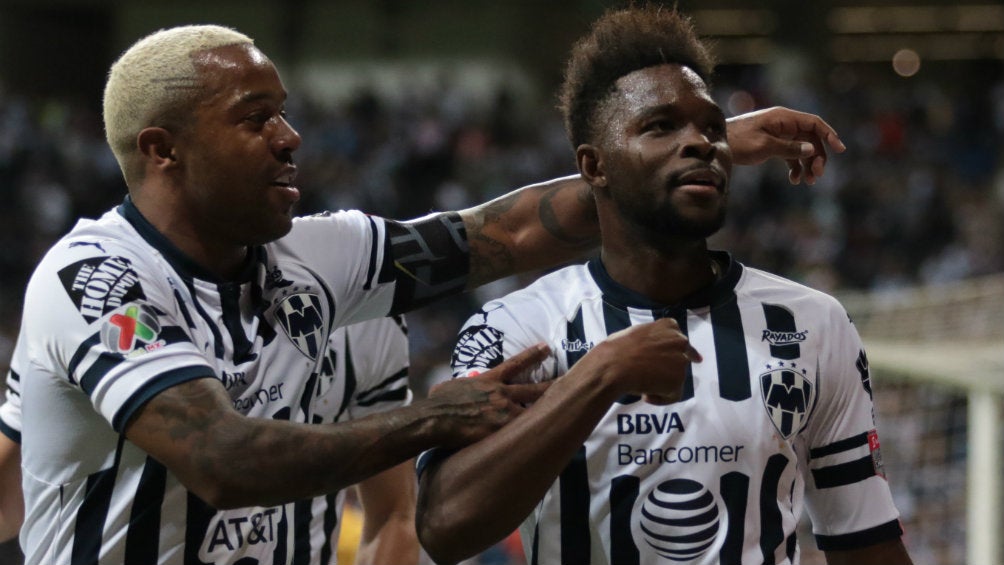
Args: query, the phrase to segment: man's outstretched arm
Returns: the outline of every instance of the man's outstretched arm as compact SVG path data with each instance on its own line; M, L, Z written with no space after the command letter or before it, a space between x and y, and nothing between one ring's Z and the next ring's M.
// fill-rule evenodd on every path
M833 128L818 116L781 107L775 107L736 116L727 121L728 137L735 164L744 165L758 165L773 157L785 160L789 169L789 179L792 184L805 183L811 185L824 173L827 157L827 149L841 154L846 148Z
M589 186L577 174L521 188L486 203L461 211L470 247L470 274L466 288L472 288L509 275L557 265L581 257L599 244L599 233L595 206ZM775 107L738 116L727 121L728 136L735 164L754 165L779 157L788 163L790 182L813 184L824 173L828 151L842 152L845 148L834 129L818 116L781 107Z
M495 431L523 411L522 404L533 401L547 386L505 383L537 365L546 356L546 347L529 351L469 382L451 381L426 398L411 405L343 423L329 424L300 424L287 421L246 417L237 412L221 382L214 378L195 379L164 390L139 409L125 428L125 437L166 466L190 490L212 506L221 509L255 506L271 506L333 492L375 475L436 446L458 448Z

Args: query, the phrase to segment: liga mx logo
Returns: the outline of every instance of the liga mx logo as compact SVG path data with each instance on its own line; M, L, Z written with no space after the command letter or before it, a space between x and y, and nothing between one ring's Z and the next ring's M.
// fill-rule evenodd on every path
M295 346L312 360L316 360L321 348L323 332L323 319L321 313L321 303L317 295L302 293L289 296L278 305L275 310L275 318Z
M714 495L700 483L687 479L672 479L661 483L649 493L642 503L638 525L642 539L657 555L674 562L685 563L697 560L711 548L721 528L720 512Z
M101 328L100 333L101 342L108 350L123 354L129 354L141 346L149 349L163 343L157 341L161 328L156 313L148 306L136 303L132 303L120 309L112 314Z
M785 367L783 361L779 367L760 376L760 381L763 401L768 414L777 431L784 439L788 439L803 428L807 422L816 401L818 390L807 378L805 369L799 369L793 364Z

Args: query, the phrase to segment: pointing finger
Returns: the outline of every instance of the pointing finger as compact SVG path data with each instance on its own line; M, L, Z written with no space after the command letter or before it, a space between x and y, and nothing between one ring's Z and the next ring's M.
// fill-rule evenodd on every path
M696 362L698 363L703 361L703 357L692 345L688 343L688 347L686 353L687 358L692 362Z
M551 349L546 345L541 343L530 347L516 355L511 357L492 369L476 377L506 383L510 382L515 379L528 373L538 366L549 354Z

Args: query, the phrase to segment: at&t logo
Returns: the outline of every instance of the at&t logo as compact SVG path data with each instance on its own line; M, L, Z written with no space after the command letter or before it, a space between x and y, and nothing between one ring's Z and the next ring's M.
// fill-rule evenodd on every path
M672 479L661 483L647 495L641 505L639 525L642 540L657 554L674 562L690 562L699 558L711 548L721 527L720 513L714 495L700 483L687 479Z

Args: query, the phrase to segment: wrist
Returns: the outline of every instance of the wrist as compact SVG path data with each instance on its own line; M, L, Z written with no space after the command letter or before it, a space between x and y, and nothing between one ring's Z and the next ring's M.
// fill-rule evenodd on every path
M413 411L417 432L423 444L430 444L434 446L449 442L451 433L455 427L450 425L447 403L433 396L414 401L408 408Z
M628 393L625 386L625 380L619 376L619 364L616 357L615 348L606 342L600 342L571 369L579 375L574 380L583 384L587 394L596 396L600 401L608 404Z

